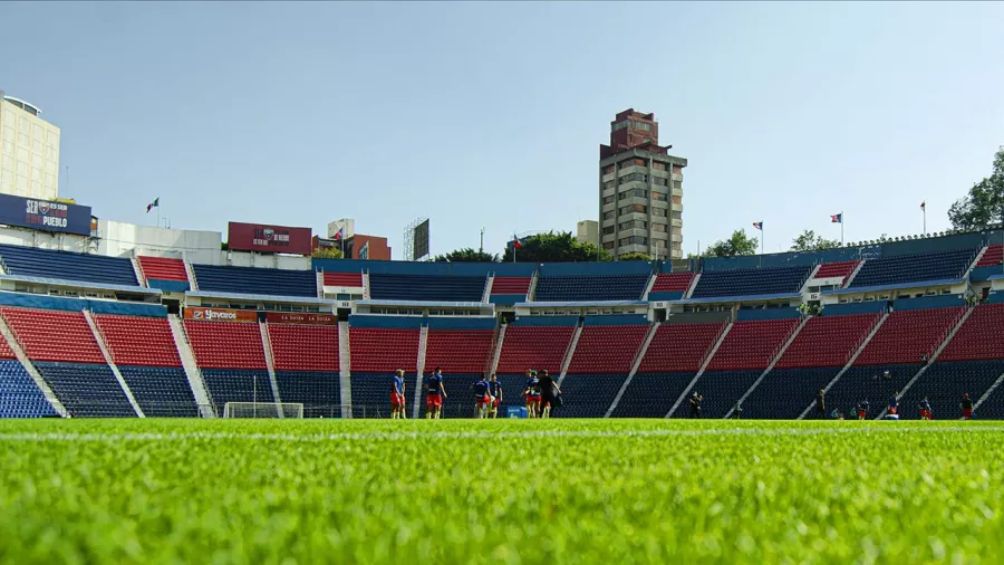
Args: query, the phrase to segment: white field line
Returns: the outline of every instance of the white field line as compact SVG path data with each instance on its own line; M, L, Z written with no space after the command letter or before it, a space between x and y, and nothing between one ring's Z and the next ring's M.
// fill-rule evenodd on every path
M769 429L746 428L673 430L543 430L494 432L490 431L441 431L419 432L396 431L380 432L351 432L320 434L260 433L210 432L168 433L21 433L0 434L0 442L98 442L145 441L234 440L279 441L299 443L314 443L334 441L405 441L427 439L496 439L561 438L642 438L716 436L823 436L853 434L931 433L962 432L1001 433L1004 427L979 425L927 426L922 424L909 426L858 427L850 422L846 428L791 428Z

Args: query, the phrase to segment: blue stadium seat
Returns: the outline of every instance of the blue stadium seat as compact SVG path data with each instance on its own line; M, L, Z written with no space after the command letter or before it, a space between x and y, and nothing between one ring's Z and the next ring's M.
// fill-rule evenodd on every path
M34 365L72 417L130 417L137 416L123 390L109 367L105 365L59 362L44 362L36 361Z
M563 407L553 410L554 417L580 418L589 417L603 417L623 384L627 375L619 374L579 374L567 374L561 385Z
M900 401L900 418L915 419L919 418L918 403L925 397L929 400L935 419L956 419L961 417L960 403L963 393L969 393L974 403L983 395L1004 371L1004 361L995 360L991 361L968 361L935 363L913 384ZM982 416L989 411L985 402L975 416Z
M223 416L226 402L271 402L275 401L268 372L264 370L242 369L212 369L202 368L203 378L218 415Z
M601 301L624 300L640 300L650 275L646 274L635 274L633 275L586 276L542 276L538 281L534 297L534 301Z
M875 418L885 408L892 395L904 388L906 384L916 373L921 366L913 364L905 365L873 365L850 368L826 394L827 411L838 409L848 418L854 418L854 408L861 400L868 400L870 407L870 417ZM891 378L886 379L883 374L888 369ZM806 402L806 407L814 399L813 398Z
M23 418L56 416L57 414L19 361L11 359L0 360L0 418Z
M694 373L682 372L675 373L639 373L635 375L622 396L612 415L614 417L651 418L662 418L666 416L673 404L693 378Z
M388 418L390 414L390 394L393 376L391 372L383 373L361 373L353 372L351 376L352 406L352 412L353 418ZM407 409L407 416L411 418L415 394L416 375L412 372L405 374Z
M0 245L0 257L7 273L14 275L59 279L128 286L139 286L131 261L127 259L62 251L57 251L9 245Z
M703 398L702 407L702 418L722 418L735 406L737 401L751 386L763 371L758 369L753 371L707 371L701 375L689 394L695 391L699 392ZM674 413L672 417L685 418L689 416L690 405L685 398Z
M975 417L982 419L1004 419L1004 384L994 389L987 398L976 410ZM936 419L939 415L935 413Z
M150 417L195 417L199 415L195 399L184 370L179 367L129 366L119 365L118 367L145 416Z
M296 371L277 371L276 376L280 397L283 402L302 403L304 407L303 414L305 418L341 418L340 373L324 372Z
M203 265L193 265L199 290L231 293L307 297L317 297L316 275L314 271Z
M522 393L526 385L527 378L525 374L497 374L497 379L502 387L503 400L500 406L499 415L502 416L505 412L507 407L523 407L526 405Z
M962 278L977 253L976 249L964 249L952 251L917 255L908 255L866 260L849 287L864 287L890 285L918 281L953 280Z
M798 293L813 269L810 265L778 268L757 268L702 272L691 298L705 298Z
M822 368L810 368L772 369L743 403L743 418L766 419L795 419L816 399L819 389L824 388L840 370L840 367L826 367ZM807 418L818 418L817 412L810 412Z
M458 276L438 276L383 274L372 273L369 277L371 298L376 299L389 299L446 302L482 302L486 281L486 277Z

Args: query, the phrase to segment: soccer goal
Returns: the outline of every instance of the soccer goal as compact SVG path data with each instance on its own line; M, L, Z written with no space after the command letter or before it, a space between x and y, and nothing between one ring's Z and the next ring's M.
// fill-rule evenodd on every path
M303 403L247 402L225 402L223 418L284 418L303 419Z

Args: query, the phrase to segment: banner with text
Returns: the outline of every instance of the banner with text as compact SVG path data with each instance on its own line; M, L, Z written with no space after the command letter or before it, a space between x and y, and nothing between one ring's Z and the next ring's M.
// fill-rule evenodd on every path
M272 323L300 324L319 325L333 325L337 324L337 317L331 314L303 313L268 312L266 315L267 322Z
M87 236L91 234L91 208L87 206L17 196L5 194L0 194L0 224L22 227L51 232L70 233Z
M310 255L311 249L312 232L311 228L277 226L234 222L228 222L228 247L232 250Z
M243 322L258 322L258 315L257 311L251 310L241 310L221 308L201 307L192 306L184 308L183 319L206 321Z

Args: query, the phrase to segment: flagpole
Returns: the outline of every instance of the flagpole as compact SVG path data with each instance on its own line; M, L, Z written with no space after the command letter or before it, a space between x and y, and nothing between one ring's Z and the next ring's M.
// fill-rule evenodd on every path
M845 241L844 236L844 221L843 212L840 213L841 237L841 245L843 246Z
M926 228L926 201L922 207L923 223L923 234L926 238L927 233Z

